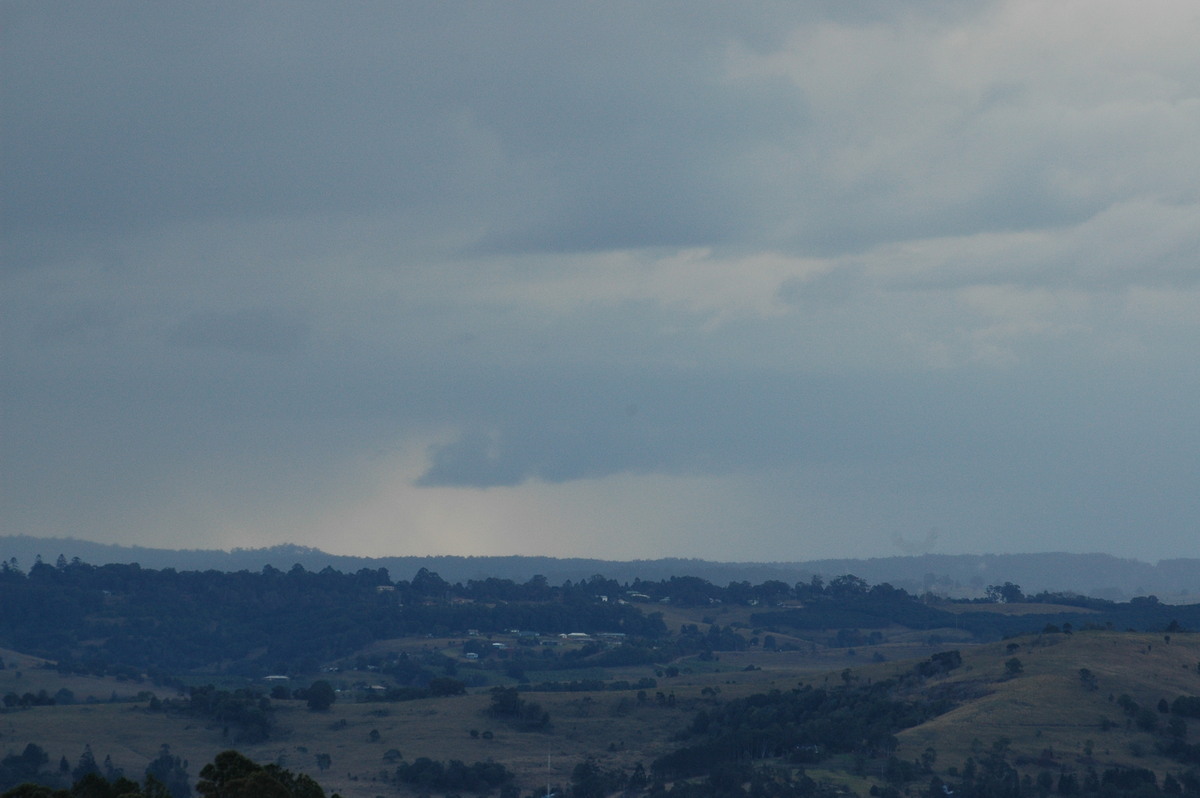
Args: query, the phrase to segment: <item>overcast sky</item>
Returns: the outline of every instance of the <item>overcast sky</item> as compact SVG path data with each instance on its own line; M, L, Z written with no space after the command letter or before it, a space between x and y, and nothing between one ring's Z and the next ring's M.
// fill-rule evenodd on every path
M3 242L0 276L0 532L186 548L305 544L344 554L531 554L622 559L673 556L749 561L914 553L1103 552L1149 560L1200 554L1200 5L1193 0L754 2L4 3L0 4Z

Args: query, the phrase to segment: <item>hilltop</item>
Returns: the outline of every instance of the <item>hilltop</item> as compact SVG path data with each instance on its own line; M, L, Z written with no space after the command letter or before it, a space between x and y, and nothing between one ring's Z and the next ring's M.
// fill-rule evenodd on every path
M932 554L854 559L784 560L776 562L716 562L697 559L667 558L629 561L531 556L422 556L358 557L331 554L312 547L285 544L271 547L224 550L181 550L102 544L78 539L0 535L0 561L15 558L26 568L40 558L51 563L59 556L94 563L138 563L145 568L172 568L182 570L258 571L267 565L285 570L297 564L313 572L329 567L342 572L384 568L395 574L409 574L425 567L452 583L492 577L525 581L539 574L552 583L585 580L598 573L620 581L668 579L673 576L693 576L717 583L778 580L790 583L854 574L874 584L887 582L913 593L930 592L956 598L981 596L987 585L1014 581L1028 592L1059 591L1119 601L1152 594L1170 603L1190 603L1200 595L1200 558L1179 558L1150 563L1108 555L1053 552L1014 554Z

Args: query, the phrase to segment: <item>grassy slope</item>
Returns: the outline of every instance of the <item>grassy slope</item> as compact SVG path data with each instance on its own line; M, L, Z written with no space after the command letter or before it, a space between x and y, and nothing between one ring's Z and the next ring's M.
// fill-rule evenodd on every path
M1152 735L1127 727L1125 714L1113 699L1128 693L1139 705L1154 709L1161 698L1169 702L1181 694L1200 694L1200 635L1172 635L1169 645L1160 634L1085 632L1072 635L1036 635L964 651L964 666L939 682L978 696L949 713L901 734L899 756L912 759L930 745L938 751L937 769L959 765L981 747L987 751L998 738L1009 738L1012 754L1036 759L1049 748L1058 764L1081 768L1090 764L1100 769L1120 764L1146 767L1162 772L1181 768L1155 755ZM1007 677L1004 663L1014 656L1020 660L1024 671L1016 677ZM1096 674L1098 689L1088 690L1078 676L1082 667ZM1106 732L1101 727L1102 715L1119 724ZM1092 741L1092 760L1087 760L1084 750L1088 740ZM1021 769L1034 773L1042 767L1030 764ZM1008 651L1013 642L1020 648ZM1163 724L1168 716L1159 714Z
M606 766L646 765L673 746L669 738L705 704L775 688L788 690L798 682L840 684L842 668L851 667L855 678L884 678L909 668L903 657L927 657L934 650L902 635L888 635L894 642L850 656L843 650L722 653L716 662L685 661L676 678L659 678L657 690L676 696L673 708L650 702L639 707L635 692L525 694L548 710L554 723L551 733L518 733L486 717L487 693L395 704L336 703L329 713L310 713L300 701L276 702L279 731L265 744L235 746L258 761L277 761L315 776L330 790L355 798L395 793L371 778L394 767L383 756L394 748L410 761L421 756L470 762L492 758L517 771L526 790L545 779L548 756L552 781L566 782L575 763L590 755ZM964 666L945 677L929 680L921 690L954 690L970 699L950 713L900 735L899 757L915 759L930 745L938 751L937 770L958 766L975 751L988 749L998 737L1010 738L1012 753L1034 759L1050 748L1057 763L1083 768L1085 742L1091 739L1096 768L1130 763L1162 771L1179 769L1155 756L1152 736L1125 727L1125 716L1113 699L1124 693L1148 708L1181 694L1200 694L1200 635L1176 634L1167 645L1162 635L1082 631L1073 635L1043 635L963 649ZM85 677L62 680L52 671L38 669L34 659L0 650L9 667L0 673L0 694L69 687L81 701L92 695L101 702L0 713L0 755L19 751L31 740L47 748L53 764L64 754L73 765L87 743L101 762L109 754L115 763L136 776L164 742L190 762L192 776L219 751L234 745L218 729L188 718L149 713L144 702L108 703L109 695L132 696L147 686ZM652 667L609 670L608 677L633 679L653 675ZM1096 673L1099 689L1089 692L1078 677L1080 667ZM1016 655L1025 671L1010 679L1003 664ZM317 753L329 753L333 768L321 774L315 764ZM494 740L471 739L470 729L493 731ZM1120 725L1106 733L1099 727L1102 714ZM339 680L376 679L371 674L341 674ZM876 650L888 661L872 663ZM441 641L420 640L419 645L442 645Z

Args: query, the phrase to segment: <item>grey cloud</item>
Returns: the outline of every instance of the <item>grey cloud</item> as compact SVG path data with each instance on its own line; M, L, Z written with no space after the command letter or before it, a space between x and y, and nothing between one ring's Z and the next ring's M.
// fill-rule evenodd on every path
M183 320L168 333L167 340L174 346L203 349L207 348L243 352L279 354L300 349L307 343L310 333L310 326L302 320L283 318L267 309L256 308L224 312L206 312L194 314Z
M480 430L474 430L464 434L453 442L433 447L430 453L430 467L417 481L418 486L459 485L478 487L511 486L521 483L526 476L510 459L501 460L497 442L492 436Z
M730 85L720 73L722 53L735 40L776 47L789 22L844 13L837 4L803 9L787 5L763 5L757 13L689 4L686 21L670 7L564 7L548 3L523 16L503 4L414 4L345 8L332 19L328 7L299 4L277 15L270 5L211 7L141 7L119 15L102 6L74 9L67 23L33 4L14 8L6 48L26 70L22 80L6 82L8 178L5 182L9 227L57 230L80 224L133 230L171 219L361 213L384 206L425 225L476 230L475 252L552 251L718 244L809 218L789 245L825 251L861 246L863 234L897 234L912 222L861 225L863 195L842 198L802 174L805 190L771 191L747 168L757 150L794 139L811 125L803 98L785 87Z
M111 308L103 307L93 302L81 302L62 308L57 308L37 321L33 329L29 340L36 345L41 345L65 342L84 343L91 341L110 338L120 326L120 320Z
M765 371L705 370L699 372L623 370L597 375L562 369L495 377L487 382L449 392L488 397L487 409L473 402L468 414L483 413L477 424L450 443L435 447L421 484L486 487L517 484L530 479L559 482L624 472L726 473L775 468L802 463L887 469L914 457L960 461L977 455L981 469L995 456L1037 440L1068 442L1077 434L1068 402L1080 399L1052 385L1025 378L1012 384L982 375L911 378L891 377L782 377ZM639 408L634 416L626 411L631 402Z
M1054 231L1042 230L1040 239L1028 235L1039 228L1015 231L1011 237L998 236L977 245L969 241L927 244L922 250L930 262L915 262L901 250L884 250L874 256L880 283L895 289L950 290L976 285L999 284L1113 292L1136 286L1186 288L1196 285L1200 275L1195 252L1200 251L1200 203L1170 203L1140 199L1114 205L1076 224L1063 226ZM897 267L888 270L889 260Z
M988 29L1004 2L829 3L479 3L174 5L3 3L3 257L0 292L4 531L62 522L113 536L175 494L213 505L265 496L278 507L341 484L359 463L436 441L418 485L516 488L625 475L732 476L763 484L762 515L785 527L809 506L840 503L885 528L894 507L924 530L944 511L979 541L982 530L1060 527L1088 542L1142 523L1171 531L1177 541L1194 531L1194 451L1196 250L1194 74L1171 74L1179 93L1145 107L1107 101L1108 83L1087 96L985 64L973 97L925 90L947 80L903 45L927 30ZM897 53L839 50L815 90L778 75L742 79L728 72L735 55L784 56L794 34L882 32L898 40ZM988 293L973 307L959 289L1001 286L1046 289ZM1121 304L1126 288L1153 286L1138 308ZM707 253L663 269L685 247ZM1000 351L984 368L977 349Z
M849 302L858 295L865 283L864 270L860 263L842 265L807 279L789 278L782 282L776 294L780 300L791 305L806 307L839 305Z

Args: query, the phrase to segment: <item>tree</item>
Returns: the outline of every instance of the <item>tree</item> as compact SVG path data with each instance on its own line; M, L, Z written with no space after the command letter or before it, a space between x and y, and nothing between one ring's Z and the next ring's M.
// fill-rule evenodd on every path
M228 750L218 754L212 763L207 764L200 772L196 789L200 794L209 798L227 798L233 794L228 788L232 785L239 783L261 767L236 751Z
M85 748L79 759L78 763L72 772L72 776L77 780L81 779L85 776L91 774L100 774L100 769L96 762L92 751L90 745L85 745Z
M1014 657L1005 662L1005 671L1008 676L1013 677L1020 675L1023 671L1023 666L1021 662L1018 658Z
M1024 601L1025 597L1019 586L1011 582L1005 582L1002 586L989 585L986 590L986 594L989 600L998 603L1015 603Z
M336 700L336 693L330 683L325 680L318 680L311 685L305 693L309 709L313 711L327 711Z
M429 681L428 688L432 696L443 696L462 695L466 693L466 686L464 682L450 677L435 677Z
M511 717L519 714L522 702L516 689L497 686L491 689L491 703L487 711L492 717Z
M276 765L259 765L236 751L230 750L218 754L214 761L203 768L195 790L207 798L325 798L325 793L317 783L307 776L294 774Z
M214 761L202 770L197 789L204 798L325 798L324 790L308 776L295 774L275 764L260 765L231 750L220 753ZM87 772L68 789L55 789L27 782L3 793L3 798L175 798L165 785L151 773L147 773L143 786L120 775L107 778L99 772ZM168 746L164 745L160 754L161 759L170 759Z
M177 756L172 755L169 744L163 743L160 747L158 756L148 764L145 770L145 776L148 781L152 779L160 784L172 798L187 798L191 795L190 778L187 772L187 765Z
M835 578L830 582L826 592L836 598L843 598L864 595L868 592L869 587L866 580L851 574L845 574Z
M9 754L0 761L0 773L4 774L9 783L31 782L36 780L40 771L49 762L49 756L41 746L33 743L28 743L21 754Z
M550 723L549 715L536 703L521 699L516 688L496 687L490 691L492 698L487 713L493 717L506 719L514 722L519 730L526 731L545 729Z
M436 573L422 566L413 579L411 585L412 592L418 596L442 598L451 586Z
M144 798L178 798L170 790L170 789L152 774L147 773L145 777L141 793ZM189 786L186 795L190 795L190 788Z

